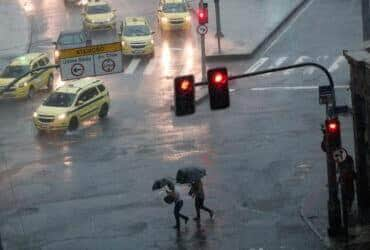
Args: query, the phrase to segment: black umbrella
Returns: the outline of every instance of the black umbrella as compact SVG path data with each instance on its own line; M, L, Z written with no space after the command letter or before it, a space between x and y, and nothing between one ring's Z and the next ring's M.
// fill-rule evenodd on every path
M152 190L157 190L162 188L166 186L168 186L169 189L174 190L174 185L172 181L167 178L163 178L158 180L157 180L153 183Z
M202 178L206 175L206 170L202 168L196 167L184 167L186 168L182 168L177 171L176 180L176 182L182 184L186 184L191 183L197 181Z

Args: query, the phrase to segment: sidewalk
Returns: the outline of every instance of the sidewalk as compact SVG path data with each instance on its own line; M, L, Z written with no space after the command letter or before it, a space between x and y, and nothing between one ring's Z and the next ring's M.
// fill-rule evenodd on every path
M354 225L353 221L356 220L356 209L357 205L354 201L353 207L353 211L350 220L350 224L352 220L352 225L350 225L349 233L351 235L350 239L346 245L345 239L339 239L329 238L327 233L328 221L327 207L328 195L328 191L325 186L321 186L320 188L309 195L305 198L301 206L300 214L304 222L308 225L311 230L324 244L328 249L333 249L337 250L341 249L360 250L366 250L370 249L370 226L359 226Z
M12 58L26 52L28 49L30 39L30 35L31 29L29 20L26 14L21 6L20 6L18 1L8 0L2 0L0 4L0 20L1 18L0 27L0 69L2 69L7 62Z
M209 17L208 32L206 36L206 52L207 58L228 57L247 57L254 53L261 45L273 35L275 31L281 27L288 19L302 7L306 0L281 0L277 1L251 0L230 0L226 1L220 1L221 29L224 36L221 40L221 46L222 50L220 54L218 52L218 47L216 35L216 22L214 1L208 1Z

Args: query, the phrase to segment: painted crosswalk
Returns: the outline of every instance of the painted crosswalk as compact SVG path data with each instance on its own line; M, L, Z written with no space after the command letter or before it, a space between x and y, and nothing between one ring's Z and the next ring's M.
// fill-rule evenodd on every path
M263 57L258 59L250 66L245 70L245 73L252 73L258 71L279 67L298 64L306 62L311 62L320 64L327 68L331 75L343 71L339 69L349 68L345 58L341 55L330 56L324 55L313 57L315 56L301 55L302 56L289 57L285 56L275 57ZM307 67L300 69L292 69L284 71L281 74L286 77L291 75L299 70L302 72L302 75L308 76L312 75L318 71L315 67ZM270 76L271 73L263 75L266 76Z

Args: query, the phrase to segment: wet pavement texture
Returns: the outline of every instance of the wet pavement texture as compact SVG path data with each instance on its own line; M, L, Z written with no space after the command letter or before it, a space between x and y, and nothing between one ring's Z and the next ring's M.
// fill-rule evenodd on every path
M154 59L124 58L125 73L100 77L109 89L112 101L110 112L107 120L92 119L86 122L74 133L38 135L32 124L32 114L48 93L40 93L31 101L0 101L1 122L0 135L0 231L6 249L260 249L325 249L320 241L300 219L299 210L302 201L314 188L326 184L317 182L317 177L326 175L322 164L326 159L320 148L321 138L320 123L324 118L324 109L317 104L317 90L275 91L268 88L275 86L305 86L324 81L319 72L315 72L303 81L301 72L296 71L259 78L240 80L231 84L231 108L211 113L207 102L197 107L197 112L192 116L176 118L170 109L173 99L173 77L184 72L194 72L200 77L199 53L195 30L186 34L173 34L162 37L156 29L155 17L156 1L111 1L120 17L128 15L148 15L156 32L156 55ZM215 210L215 220L209 219L207 214L203 214L200 226L191 221L177 233L172 227L175 223L172 212L174 208L163 203L163 194L150 191L153 181L162 177L174 177L179 167L202 166L208 171L204 181L206 205ZM30 1L33 33L31 51L53 52L51 44L62 29L81 27L79 7L65 7L62 1ZM311 20L307 15L286 35L291 41L280 40L273 49L264 55L272 61L286 55L290 58L298 58L312 43L295 43ZM195 215L193 200L187 195L188 187L182 185L180 192L184 199L183 213L192 217ZM231 72L247 71L254 61L227 63ZM348 81L348 73L340 66L335 73L342 83ZM111 37L111 32L99 32L93 36L98 41ZM348 100L348 92L344 88L337 93L340 102ZM342 126L349 133L343 138L350 138L350 128L348 119ZM326 3L318 3L310 15L320 10ZM319 48L326 45L326 40L314 44ZM332 50L330 54L335 60L337 51ZM332 29L330 23L322 29ZM257 87L267 87L258 91Z

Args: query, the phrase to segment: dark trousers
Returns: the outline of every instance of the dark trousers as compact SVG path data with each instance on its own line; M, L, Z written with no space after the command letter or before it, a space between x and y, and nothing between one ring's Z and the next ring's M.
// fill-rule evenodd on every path
M179 227L180 227L180 218L185 219L183 220L187 220L188 218L188 217L180 213L180 211L183 205L183 201L181 200L180 200L175 203L174 211L174 215L176 220L176 226Z
M200 209L204 210L211 214L212 212L212 210L204 206L204 198L199 197L195 197L195 205L197 216L197 218L200 218Z

